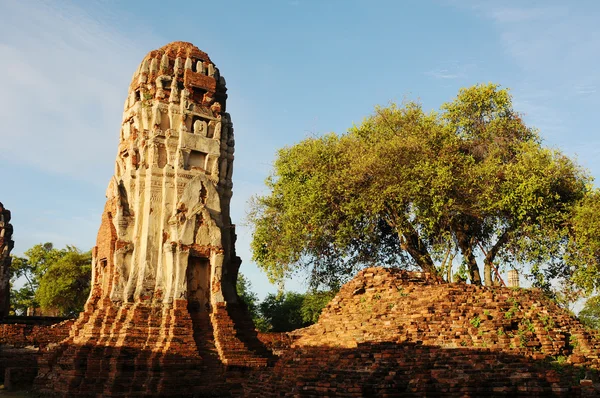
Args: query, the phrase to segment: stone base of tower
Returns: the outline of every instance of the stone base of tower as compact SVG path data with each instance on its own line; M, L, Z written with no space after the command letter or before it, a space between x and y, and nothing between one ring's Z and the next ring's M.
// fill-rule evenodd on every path
M115 306L110 300L106 299L94 305L89 305L72 328L70 337L53 347L49 347L39 360L39 372L35 383L41 393L56 396L72 397L175 396L223 396L234 395L241 390L238 383L245 370L266 365L272 354L258 341L250 319L244 308L236 305L218 306L213 313L188 311L187 300L178 300L173 304L146 305L139 303Z

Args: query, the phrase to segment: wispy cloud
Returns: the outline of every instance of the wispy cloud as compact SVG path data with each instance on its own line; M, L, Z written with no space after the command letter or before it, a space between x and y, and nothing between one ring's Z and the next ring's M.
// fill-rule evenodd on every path
M479 3L478 7L479 7L497 22L502 23L529 23L535 21L544 21L563 18L568 12L568 8L564 6L553 6L525 8L521 7L513 7L502 5L498 6L498 5L486 9L485 3Z
M581 95L586 95L593 94L597 93L598 89L597 86L593 85L577 85L579 86L574 86L574 90L576 94Z
M436 69L438 70L434 70L426 72L426 74L437 79L456 79L464 76L457 73L452 72L447 69Z
M600 26L596 23L599 16L598 10L590 10L571 4L567 5L553 1L544 2L542 6L528 6L523 3L509 0L500 4L493 2L479 2L471 3L473 9L485 18L492 20L500 35L501 42L506 52L529 77L538 81L553 82L554 87L563 83L565 87L596 87L600 82L595 66L600 60Z
M439 67L425 72L425 76L426 75L435 79L446 80L464 79L468 78L470 73L476 68L475 64L469 63L449 62L445 62Z
M526 2L507 0L503 2L465 0L451 2L454 6L468 10L491 24L492 31L496 31L503 53L497 60L513 71L508 77L514 99L515 108L524 114L528 123L539 128L549 145L558 147L571 155L577 153L583 158L596 159L592 148L598 143L593 141L600 133L596 125L589 121L590 113L600 106L600 76L597 71L597 66L600 62L600 26L597 22L600 17L600 9L594 6L550 0ZM586 166L591 167L593 174L600 178L600 164L594 160L588 160Z
M0 119L4 122L0 134L0 149L11 162L31 165L50 172L65 174L78 178L98 176L99 171L97 164L111 165L109 159L113 157L120 124L120 117L128 83L124 76L130 76L141 55L135 43L112 29L99 17L94 17L67 3L54 4L47 2L20 1L0 4L3 21L0 25L0 74L3 78L3 94L0 98Z

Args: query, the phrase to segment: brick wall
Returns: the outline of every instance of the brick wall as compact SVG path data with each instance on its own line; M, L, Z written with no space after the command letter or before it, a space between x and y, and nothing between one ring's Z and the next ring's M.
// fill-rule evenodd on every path
M40 356L39 371L36 383L40 392L64 397L96 395L101 396L215 396L239 396L249 369L266 366L271 355L256 337L252 322L244 308L233 304L216 306L211 313L189 313L187 307L187 300L177 300L172 304L121 303L117 305L107 298L86 303L86 310L75 323L70 337Z
M4 384L4 389L11 390L26 387L30 388L37 373L37 358L39 349L30 347L26 348L16 348L3 345L0 345L0 384Z
M44 349L50 344L59 342L69 336L69 331L75 320L67 320L53 324L59 319L39 317L12 317L15 319L5 320L6 323L0 324L0 382L4 383L5 389L10 390L27 387L31 387L38 370L37 362L40 349Z
M284 332L278 333L267 333L259 332L258 335L259 340L275 355L281 355L289 349L294 341L298 337L291 333Z
M89 306L72 329L71 336L50 350L42 350L38 383L42 391L64 396L90 395L115 396L235 396L262 397L333 396L361 397L366 396L402 397L407 396L554 396L559 397L600 396L598 385L600 342L598 335L587 330L575 319L534 290L478 287L464 284L438 284L426 274L379 268L368 268L348 283L324 310L317 324L288 334L255 333L243 307L230 304L218 306L201 318L191 318L184 299L171 305L150 306L139 304L116 307L107 299L102 299ZM40 335L11 325L13 341L29 341L21 336ZM256 341L256 337L281 357L276 360ZM28 368L13 362L16 375Z
M6 345L14 347L20 347L33 346L43 348L51 343L56 343L68 337L71 328L75 320L66 320L52 325L29 323L8 323L0 324L0 345Z
M253 322L245 308L237 304L218 303L211 315L212 324L214 328L215 343L221 359L224 364L228 366L259 367L264 367L272 358L271 353L258 338Z
M359 343L371 341L392 341L398 343L415 343L450 348L472 347L536 357L542 356L566 356L569 363L600 366L597 354L600 349L598 335L587 330L578 321L545 297L540 291L497 287L489 288L465 284L432 283L427 274L380 268L370 268L363 271L343 288L323 312L317 324L305 329L296 344L300 346L324 345L329 346L356 347Z
M67 397L94 394L101 396L183 396L203 393L209 390L221 391L224 384L223 367L208 354L201 355L193 336L193 321L188 313L186 300L177 300L174 304L150 305L142 303L115 305L106 297L87 308L77 321L69 338L41 355L39 362L39 371L36 383L41 392ZM211 330L206 324L199 332L203 334L202 340L209 346Z
M585 329L579 322L535 290L479 287L465 284L440 284L433 281L428 274L407 272L395 269L367 268L345 285L323 312L317 324L297 332L298 337L269 372L253 373L244 386L246 396L543 396L596 396L600 391L594 389L593 383L598 381L600 342L598 335Z

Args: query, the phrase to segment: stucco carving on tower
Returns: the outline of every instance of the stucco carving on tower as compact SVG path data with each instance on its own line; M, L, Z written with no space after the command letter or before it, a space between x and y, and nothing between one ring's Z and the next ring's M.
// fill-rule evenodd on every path
M200 300L203 305L236 300L234 285L240 260L236 257L234 248L235 230L230 220L229 205L232 192L232 177L234 142L231 119L226 110L226 92L225 81L207 55L188 43L176 42L148 54L134 73L125 106L114 176L108 185L105 224L101 229L93 261L94 296L109 296L113 302L149 302L170 303L178 299ZM207 275L197 287L188 277L199 272Z
M92 289L84 311L74 326L70 337L42 362L38 382L57 392L60 383L68 385L67 396L84 392L87 382L99 386L97 394L112 394L111 384L126 385L128 395L178 394L191 388L215 389L224 382L224 365L245 366L265 366L269 354L256 337L253 325L243 305L239 304L235 286L241 260L235 254L235 228L230 219L234 143L233 126L226 108L227 91L224 79L208 56L190 43L175 42L147 54L133 75L124 109L114 173L106 192L107 199L93 254ZM104 371L95 372L98 362L108 364ZM121 353L123 349L133 352L125 360ZM180 367L186 368L184 378L177 372ZM69 370L59 373L57 363ZM121 364L133 361L132 369Z
M11 260L10 253L14 246L14 243L12 239L13 228L10 223L11 217L11 212L3 207L5 206L0 202L0 320L8 315L10 307L10 270Z

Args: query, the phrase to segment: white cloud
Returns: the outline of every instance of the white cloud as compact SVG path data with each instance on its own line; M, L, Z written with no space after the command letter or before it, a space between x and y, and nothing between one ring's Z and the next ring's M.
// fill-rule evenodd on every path
M583 119L589 115L588 109L600 107L600 97L597 90L600 80L596 67L600 62L600 27L597 22L600 15L597 7L585 7L578 4L552 1L526 3L508 0L504 2L454 2L456 6L469 8L482 18L492 22L505 53L504 61L517 67L518 73L513 75L511 85L514 89L515 108L526 114L526 120L540 129L551 145L559 145L569 153L578 142L589 141L593 131L582 131Z
M437 79L455 79L461 77L461 75L450 71L447 69L436 69L438 70L434 70L426 72L426 74Z
M10 162L30 165L50 172L63 174L78 178L103 176L112 169L110 159L114 157L123 103L127 93L128 80L122 76L130 76L142 55L137 49L134 43L110 28L100 16L92 17L78 8L67 3L54 4L43 2L20 1L1 4L3 21L0 25L0 74L3 78L3 94L0 98L0 119L4 122L0 133L0 148ZM96 164L107 165L99 169Z
M576 94L581 95L595 94L598 91L597 86L593 85L578 85L573 87Z
M560 19L566 14L568 14L568 8L563 6L551 6L526 8L501 6L497 8L495 7L487 10L487 14L493 18L496 22L503 23L520 23L553 19Z
M471 74L476 71L477 67L475 63L466 63L455 61L450 61L448 62L444 62L438 67L429 71L425 72L425 75L429 76L435 79L445 80L468 79Z

